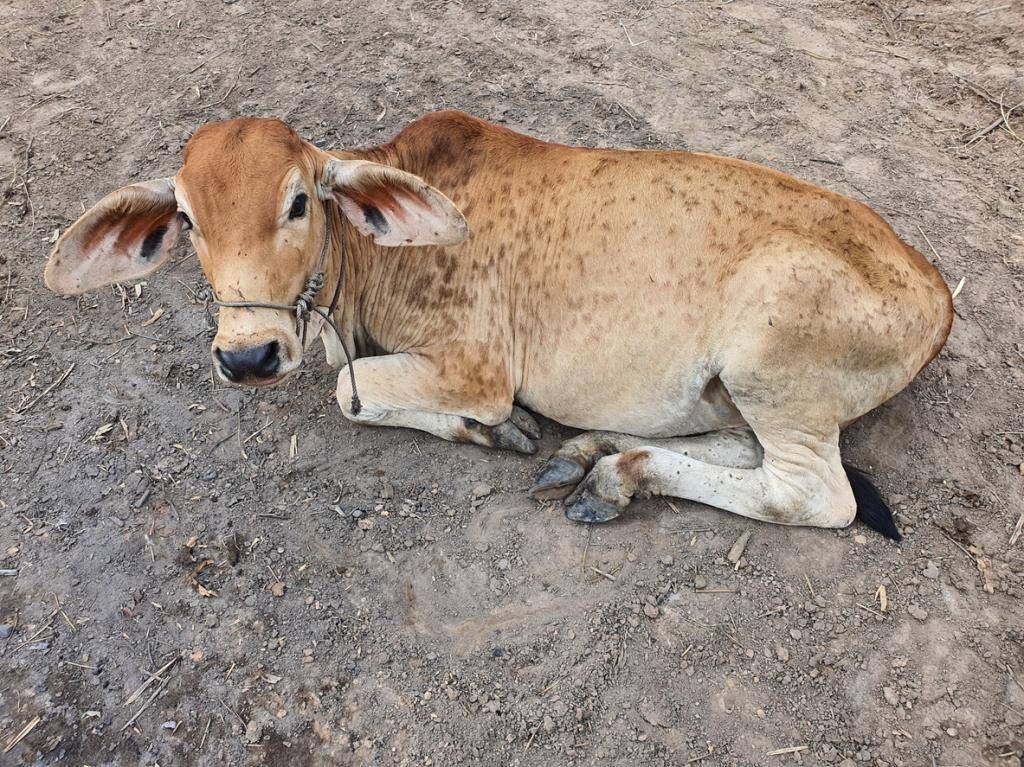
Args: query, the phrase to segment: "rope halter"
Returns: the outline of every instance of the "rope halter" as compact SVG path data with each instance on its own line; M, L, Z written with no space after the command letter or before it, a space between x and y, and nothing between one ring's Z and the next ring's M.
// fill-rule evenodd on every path
M307 330L312 314L317 314L330 325L336 335L346 357L352 392L351 407L353 415L357 415L361 410L361 403L358 396L353 366L353 360L347 345L333 318L341 295L346 249L344 213L339 208L340 224L340 239L341 249L338 270L338 277L329 307L326 312L315 304L317 296L325 284L324 270L330 246L333 216L325 205L325 231L323 244L316 269L307 280L305 286L293 304L281 304L253 301L221 301L215 297L213 303L219 307L236 308L262 308L294 312L296 327L296 332L300 339L301 346L305 348Z

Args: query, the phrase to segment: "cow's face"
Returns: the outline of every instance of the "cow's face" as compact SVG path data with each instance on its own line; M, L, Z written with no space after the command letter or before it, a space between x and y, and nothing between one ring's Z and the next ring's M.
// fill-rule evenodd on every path
M175 177L136 184L110 194L80 218L60 237L44 272L47 285L57 293L76 294L108 283L142 277L165 263L180 233L187 230L203 270L219 300L293 305L320 264L329 218L336 218L336 205L359 232L383 246L456 244L467 237L466 221L448 199L417 177L386 165L327 155L277 120L241 119L203 126L186 145L183 165ZM303 351L292 312L278 309L222 307L211 353L216 371L227 382L246 385L274 384L300 365ZM328 304L335 287L337 244L328 253L327 282L317 303Z

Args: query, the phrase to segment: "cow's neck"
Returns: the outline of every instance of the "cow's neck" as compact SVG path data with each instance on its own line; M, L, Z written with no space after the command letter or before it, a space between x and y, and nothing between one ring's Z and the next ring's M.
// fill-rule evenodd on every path
M343 273L343 294L338 315L340 329L358 357L392 353L430 342L435 331L431 318L437 319L437 311L424 306L423 300L435 285L439 261L449 257L438 254L438 247L385 247L375 244L372 239L359 233L350 223L346 222ZM420 176L430 184L435 174L428 159L396 140L390 144L355 152L333 153L344 159L363 159L395 167ZM340 239L336 234L332 268L328 271L326 285L333 287L341 254Z

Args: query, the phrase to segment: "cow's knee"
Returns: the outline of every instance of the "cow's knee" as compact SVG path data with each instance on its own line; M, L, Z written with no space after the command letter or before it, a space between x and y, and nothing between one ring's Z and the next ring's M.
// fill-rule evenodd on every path
M825 528L844 528L852 523L856 514L856 502L851 488L840 466L838 475L825 461L815 461L813 465L796 467L780 466L777 462L767 461L763 464L765 495L763 512L769 519L783 524L815 526Z
M372 400L366 401L359 397L357 392L354 392L348 366L344 365L339 372L336 390L336 399L345 418L353 422L370 424L381 421L386 416L386 411L374 404Z

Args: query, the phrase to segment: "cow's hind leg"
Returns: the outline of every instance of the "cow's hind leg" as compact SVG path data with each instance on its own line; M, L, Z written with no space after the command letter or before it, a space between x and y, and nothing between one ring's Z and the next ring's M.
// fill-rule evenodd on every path
M615 432L587 432L565 442L545 464L529 493L539 500L561 499L569 495L601 458L643 446L653 446L716 465L740 468L754 468L761 464L763 451L753 431L748 428L729 428L694 436L654 440Z
M768 431L757 434L764 449L763 461L757 468L741 468L718 465L656 446L640 446L601 458L567 502L567 518L583 522L603 522L617 517L634 497L652 495L672 496L697 501L753 519L781 524L826 527L845 527L855 518L856 502L839 457L838 439L839 431L837 427L825 435L790 430Z

